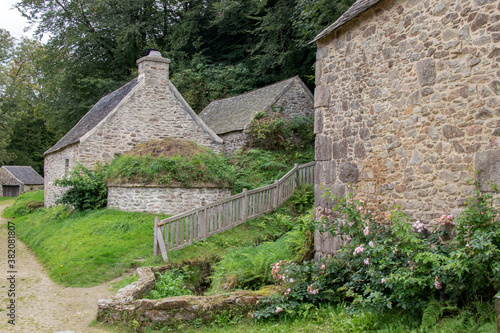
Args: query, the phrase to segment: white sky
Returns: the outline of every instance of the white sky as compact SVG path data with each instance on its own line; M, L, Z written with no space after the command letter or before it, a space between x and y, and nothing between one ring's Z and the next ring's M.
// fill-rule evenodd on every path
M18 0L0 0L0 27L9 31L14 38L19 39L23 36L31 38L33 37L32 35L33 31L31 30L25 33L23 31L24 27L28 26L26 19L21 16L17 9L11 9Z

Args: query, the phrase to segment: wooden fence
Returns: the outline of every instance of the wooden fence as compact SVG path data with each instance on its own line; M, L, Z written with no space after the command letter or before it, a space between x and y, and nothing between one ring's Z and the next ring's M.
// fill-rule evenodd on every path
M177 250L221 232L225 231L245 222L270 212L277 208L292 196L297 186L304 184L314 184L314 171L315 161L301 165L296 165L284 176L273 184L248 191L244 188L242 193L230 197L219 201L208 204L202 203L202 207L190 210L172 217L161 220L158 216L154 222L154 254L156 257L159 249L164 261L168 260L167 251Z

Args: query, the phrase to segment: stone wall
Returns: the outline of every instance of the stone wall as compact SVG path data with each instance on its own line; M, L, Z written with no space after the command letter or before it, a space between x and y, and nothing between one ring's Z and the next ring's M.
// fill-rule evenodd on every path
M224 151L226 155L232 156L237 150L241 149L246 145L247 141L247 136L242 130L240 131L234 131L219 135L224 142Z
M153 300L141 298L154 287L155 277L153 270L164 272L164 268L141 267L137 269L139 280L126 287L119 290L116 296L109 299L102 299L98 301L98 307L97 320L109 324L122 324L126 326L131 326L134 319L140 326L168 325L192 322L196 319L200 319L204 324L210 322L214 316L223 311L227 313L247 315L251 311L256 309L256 305L259 299L269 295L253 291L238 291L222 295L204 296L181 296Z
M54 153L46 155L44 161L44 180L45 184L44 189L44 203L45 207L49 207L55 205L57 199L62 193L62 188L54 185L54 180L64 178L73 167L78 159L78 144L74 144Z
M296 79L294 82L293 86L289 88L285 94L279 99L275 105L276 109L280 110L280 107L283 107L283 114L284 118L288 120L294 117L299 115L308 116L312 116L314 113L314 98L307 87L300 80Z
M398 205L414 220L418 219L430 225L441 214L458 214L463 208L464 201L474 193L475 187L467 182L475 177L475 172L480 171L481 190L491 190L486 181L491 180L500 184L500 33L500 2L492 0L426 0L386 0L379 3L357 18L318 40L316 71L315 118L317 175L316 184L316 219L328 215L329 204L322 196L321 186L330 188L334 194L345 195L347 184L353 183L357 188L356 196L384 209Z
M123 185L108 185L108 207L123 211L162 213L169 215L173 215L181 213L188 210L201 207L203 202L210 203L227 198L231 195L230 190L211 186L186 188L151 185L131 184Z

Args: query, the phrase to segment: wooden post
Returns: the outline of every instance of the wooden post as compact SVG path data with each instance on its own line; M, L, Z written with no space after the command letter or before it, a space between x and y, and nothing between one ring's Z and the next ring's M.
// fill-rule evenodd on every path
M158 224L160 221L160 217L155 217L154 220L154 244L153 255L156 256L158 255L158 251L159 247L158 242Z
M157 235L158 243L162 257L165 262L168 261L168 256L166 248L165 243L163 236L165 227L165 225L161 225L159 229L159 233Z
M500 294L499 296L495 296L495 303L496 315L497 333L500 333Z
M247 217L249 202L246 188L244 188L242 192L243 192L244 196L243 198L242 213L242 223L246 222L247 221Z
M279 184L278 180L275 180L274 183L274 190L273 203L272 208L276 208L279 204Z
M200 212L200 223L202 231L202 239L206 239L207 238L208 230L208 226L206 222L206 208L205 203L203 200L202 205L204 209Z

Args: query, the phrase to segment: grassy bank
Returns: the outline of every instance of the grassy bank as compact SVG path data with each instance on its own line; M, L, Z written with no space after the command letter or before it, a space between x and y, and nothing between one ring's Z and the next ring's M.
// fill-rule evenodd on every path
M142 213L130 213L106 209L81 212L72 211L62 205L48 209L40 208L40 194L43 202L43 192L25 195L17 199L12 206L4 211L4 217L14 218L18 238L28 245L46 267L51 279L65 286L84 287L96 285L116 277L137 266L157 265L162 264L161 257L153 257L153 223L154 215ZM251 221L181 250L169 253L171 262L178 265L184 265L192 261L202 261L215 262L228 251L237 247L256 245L263 242L277 239L291 228L271 214ZM280 211L284 212L289 208L283 207Z

